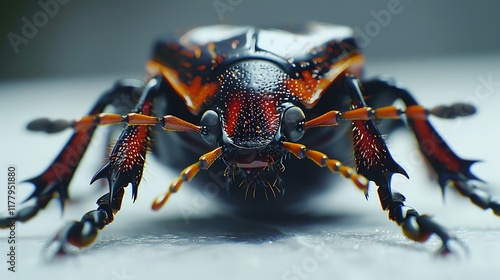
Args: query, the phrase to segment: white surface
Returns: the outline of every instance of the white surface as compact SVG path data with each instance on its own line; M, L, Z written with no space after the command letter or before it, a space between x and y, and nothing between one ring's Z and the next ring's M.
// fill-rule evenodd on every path
M381 211L374 186L370 192L369 202L350 183L331 175L337 189L303 209L311 216L291 217L289 221L246 221L214 207L215 200L189 190L193 185L185 185L159 213L150 211L150 204L155 196L163 191L176 174L162 166L150 155L137 202L132 204L128 188L123 207L112 224L100 233L98 241L75 257L48 263L40 256L45 244L65 221L78 219L87 211L95 208L95 200L106 191L95 184L89 187L90 178L102 164L102 141L94 141L71 185L70 194L76 200L68 205L62 217L57 203L53 202L31 222L17 225L17 273L9 273L5 262L0 262L0 279L147 279L151 277L170 279L417 279L497 279L500 274L500 218L478 208L449 190L444 204L439 189L415 153L416 145L409 131L401 130L389 135L388 144L394 156L410 174L410 180L394 177L393 188L407 196L407 203L422 213L435 214L435 219L457 234L467 245L470 251L468 257L435 258L433 254L440 244L438 238L431 238L427 243L419 244L406 239L395 224L387 220L387 214ZM473 172L488 183L484 186L500 197L498 170L500 164L498 145L500 138L497 113L500 102L500 86L494 85L490 94L485 88L476 93L482 78L500 82L500 56L442 59L438 60L388 62L369 64L368 76L389 73L414 92L418 100L428 106L467 100L477 100L478 114L469 118L449 121L433 119L435 126L456 152L464 158L484 160L473 167ZM102 92L112 84L116 77L44 81L28 81L0 84L2 107L1 116L5 129L2 134L0 182L6 182L6 165L17 164L19 181L38 175L56 155L69 136L70 132L53 135L31 133L24 130L25 124L35 117L75 118L84 114ZM19 184L18 205L33 190L29 184ZM0 231L0 255L7 254L6 231ZM6 205L5 191L0 191L0 213L5 213ZM186 220L186 213L193 214Z

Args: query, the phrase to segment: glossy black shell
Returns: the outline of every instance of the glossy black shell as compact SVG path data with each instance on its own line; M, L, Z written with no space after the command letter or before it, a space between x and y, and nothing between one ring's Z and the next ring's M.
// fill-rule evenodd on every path
M203 103L215 95L217 90L215 85L204 91L189 91L189 87L195 86L202 87L216 82L216 76L233 64L241 60L260 59L271 61L280 67L293 80L304 83L318 83L322 92L341 73L352 66L353 62L339 63L355 55L359 56L360 52L354 41L352 30L348 27L335 25L315 23L311 23L303 25L292 27L287 31L276 29L264 29L251 27L219 26L200 27L187 32L180 36L168 36L156 42L151 61L153 73L161 72L187 104L194 111L199 110ZM322 95L311 85L310 93L297 91L303 103L312 107ZM358 59L357 64L363 64Z
M345 110L349 108L349 97L345 93L342 79L344 72L360 76L363 63L362 55L353 38L352 30L347 27L327 24L311 23L305 25L286 28L290 31L249 27L221 26L200 27L177 36L173 35L166 36L155 43L152 58L148 65L149 75L162 75L165 83L167 102L165 106L157 106L157 114L172 114L198 125L202 113L214 103L219 89L218 76L236 63L246 60L264 60L272 62L284 71L291 81L292 89L308 120L331 110ZM243 195L234 193L226 196L224 171L226 167L219 159L207 172L200 172L194 181L197 188L202 188L215 183L221 191L217 198L228 201L239 210L251 211L271 209L278 211L301 205L310 197L321 194L323 190L331 187L332 178L338 177L325 168L319 168L311 161L289 158L284 161L286 169L283 175L286 191L286 195L268 202L261 198L245 200ZM213 149L204 142L199 135L160 131L155 136L153 151L162 161L179 170L196 161L201 154ZM333 128L318 128L307 132L299 142L310 148L321 151L348 164L353 162L352 155L352 141L349 124ZM378 106L390 104L393 100L383 97L370 98L369 105Z

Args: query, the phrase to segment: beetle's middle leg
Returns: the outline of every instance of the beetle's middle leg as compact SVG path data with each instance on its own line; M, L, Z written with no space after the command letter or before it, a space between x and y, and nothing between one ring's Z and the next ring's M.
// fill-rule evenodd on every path
M496 215L500 215L500 200L496 199L491 195L470 182L472 180L480 180L470 170L470 166L477 161L463 159L457 156L435 129L426 117L421 118L407 117L407 124L414 133L422 153L437 174L439 183L442 190L443 194L447 185L453 187L462 195L470 198L473 203L485 210L491 208ZM374 96L378 94L388 93L397 99L401 99L405 104L407 108L416 107L420 107L416 100L408 91L393 84L389 81L378 79L363 82L362 86L367 95ZM440 118L451 119L460 116L465 116L475 113L475 108L470 105L458 103L449 106L439 106L426 112Z

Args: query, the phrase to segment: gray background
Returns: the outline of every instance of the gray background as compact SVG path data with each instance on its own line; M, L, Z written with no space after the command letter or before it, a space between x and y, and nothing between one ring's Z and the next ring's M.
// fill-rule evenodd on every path
M374 1L370 0L360 1L339 0L331 1L269 1L265 0L151 1L78 1L74 0L59 6L59 10L50 18L26 44L20 44L17 54L7 38L9 31L22 36L23 16L33 23L33 15L43 10L37 1L2 0L0 5L0 79L30 78L36 77L140 73L149 54L151 44L155 38L171 30L210 24L249 24L266 25L301 22L310 20L346 24L363 30L375 17L370 13L387 9L388 0ZM488 54L500 50L500 38L498 32L500 1L423 1L399 0L401 13L392 15L390 22L371 38L366 50L369 61L433 56L475 54ZM219 16L213 3L233 3L234 7Z
M83 214L96 207L95 200L107 191L96 183L89 187L89 180L104 163L105 130L98 130L70 187L71 200L62 214L55 200L31 222L17 225L18 274L8 273L4 260L0 262L0 279L70 279L120 280L169 278L174 279L443 279L488 279L500 274L500 218L478 208L449 188L444 200L437 184L418 153L413 135L404 129L388 135L387 143L394 157L409 173L411 180L394 175L393 187L407 196L407 203L422 213L430 214L459 237L470 249L469 257L463 257L458 247L456 256L445 259L434 258L433 254L440 244L435 236L422 245L408 240L380 208L375 186L371 185L369 201L348 181L332 174L332 191L305 205L303 211L309 215L292 223L284 221L247 221L218 206L215 200L192 190L204 187L189 182L157 213L149 208L154 198L165 190L178 173L161 165L154 157L149 155L137 202L133 204L128 189L120 212L113 223L100 233L97 241L77 256L48 263L42 258L47 242L67 221L80 219ZM339 23L363 29L374 20L371 12L386 9L389 1L257 1L245 0L219 18L213 6L214 1L72 1L60 7L58 13L15 53L7 38L9 32L20 34L23 26L22 17L30 18L42 10L36 1L0 1L0 117L6 124L0 142L0 182L7 182L5 165L16 164L18 171L18 181L33 177L43 171L71 135L70 130L53 135L28 132L23 128L31 119L44 116L69 119L81 117L99 96L119 77L142 77L153 39L169 30L208 24L277 24L311 20ZM500 134L496 125L500 95L500 37L498 33L500 1L435 1L401 0L402 12L394 16L366 46L368 76L389 73L414 93L416 98L428 107L460 101L474 103L479 113L469 118L450 120L432 119L432 123L456 153L467 159L482 159L471 170L486 182L477 184L500 198L500 187L498 146ZM32 185L20 183L16 193L18 205L32 192ZM0 230L0 260L6 253L8 232ZM303 277L287 274L291 269L308 265L309 273ZM0 190L0 215L5 214L6 204L5 192ZM315 251L330 250L326 258L317 259ZM189 220L185 217L185 209L193 210ZM202 198L208 199L206 205L199 204ZM225 3L238 0L219 0Z

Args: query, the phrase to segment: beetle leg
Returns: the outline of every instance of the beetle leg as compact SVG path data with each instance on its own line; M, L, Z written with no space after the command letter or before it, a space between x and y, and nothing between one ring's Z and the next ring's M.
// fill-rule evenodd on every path
M446 255L452 252L449 246L451 241L453 240L457 242L467 251L467 249L463 243L440 225L433 221L431 217L427 215L420 215L415 209L404 204L405 198L401 193L395 191L389 192L387 187L378 187L378 193L383 210L388 211L389 219L397 223L402 229L404 235L413 240L419 242L424 242L433 234L438 235L442 241L442 246L437 252L442 255Z
M122 187L119 191L115 192L112 197L110 192L104 195L97 200L98 206L96 210L92 210L83 215L80 221L76 221L70 222L63 226L49 243L47 247L56 246L54 255L59 256L66 255L72 253L72 246L79 248L88 246L94 242L97 237L98 231L103 229L107 225L111 223L114 219L114 215L120 210L123 196L124 194L124 190Z
M367 106L364 100L359 80L350 76L346 76L346 90L351 96L353 110L350 113L352 118L353 130L354 152L358 173L375 182L378 186L378 192L382 208L389 212L389 219L394 221L403 228L403 233L412 240L423 242L433 233L437 234L442 240L443 244L440 250L440 254L446 254L450 252L448 242L455 238L440 226L427 216L421 216L412 208L404 205L404 196L391 190L391 178L394 173L399 173L407 177L409 177L402 167L394 161L377 127L376 127L372 117L358 119L359 116L364 117L364 113L358 113L365 111ZM415 112L407 111L407 115L412 115L421 116L421 107L417 107ZM349 111L342 115L348 119Z
M475 180L482 181L470 172L471 165L478 161L463 159L456 155L427 119L425 116L426 112L421 110L420 114L412 115L406 114L407 124L414 133L421 151L432 167L437 175L440 186L444 196L444 191L447 186L454 187L460 194L469 198L475 204L483 209L491 208L496 215L500 215L500 201L471 183L470 180ZM366 93L371 95L386 92L391 94L403 101L407 107L407 111L412 108L422 108L408 91L397 86L385 80L373 80L362 83ZM451 106L441 106L425 111L437 117L450 119L459 116L465 116L475 113L474 106L458 103Z
M42 174L38 176L25 181L31 183L35 186L35 191L24 201L35 200L35 204L19 210L14 217L0 217L0 228L4 228L14 221L24 222L35 216L39 210L45 208L52 198L58 197L62 210L67 199L68 201L68 186L88 146L95 131L96 126L92 126L85 129L81 130L74 133L56 158ZM91 109L89 115L101 114L108 105L112 105L114 100L122 97L128 99L132 98L135 92L143 87L143 82L136 80L124 80L115 84L113 88L104 94L102 96ZM55 133L65 128L67 122L59 120L55 121L51 121L47 119L39 119L33 121L28 125L28 129L34 131L42 131L48 133Z
M151 125L128 125L121 133L112 151L106 164L95 174L91 180L91 184L99 179L106 178L108 182L110 199L112 202L114 195L118 193L130 183L132 186L132 197L135 202L137 197L138 187L142 176L147 150L149 146L151 129ZM133 111L128 115L138 115L155 119L157 118L148 116L152 110L152 102L158 92L157 90L159 83L154 77L147 84L139 101ZM112 114L101 114L85 117L72 123L73 129L77 131L87 129L87 127L100 124L116 124L122 122L128 123L127 115L123 119L120 115ZM119 121L124 119L125 121Z
M368 194L368 180L363 176L358 174L351 168L342 164L340 161L333 159L329 159L327 155L318 151L306 148L304 145L296 143L288 142L282 142L283 147L288 151L294 155L299 159L303 159L307 157L321 167L328 167L331 172L338 172L344 177L351 180L356 186L364 192L365 196L369 195Z
M199 161L189 166L182 171L179 177L174 180L170 185L167 191L156 198L152 205L152 209L156 211L160 209L166 202L172 193L176 193L181 187L182 183L187 182L192 180L198 172L202 169L207 170L213 163L222 154L223 148L219 147L203 155L199 159Z
M352 123L353 128L354 156L358 173L366 177L368 180L373 181L380 187L385 187L389 193L391 191L390 180L393 174L398 173L408 177L406 171L397 163L393 159L381 135L372 118L369 115L367 119L361 119L353 118ZM355 116L359 113L354 113L367 107L362 94L358 80L352 76L346 76L345 84L347 92L350 94L352 102L352 110L342 114L342 116L348 119L349 115Z
M131 182L132 188L132 197L135 201L137 196L138 186L141 179L147 150L150 138L151 126L146 125L126 126L121 133L113 149L105 166L98 171L91 180L91 184L98 179L106 178L108 182L109 192L97 200L98 208L85 214L81 220L68 223L60 230L52 240L50 244L56 244L56 255L65 255L71 252L71 245L78 248L86 247L94 242L97 237L98 230L102 229L114 220L114 216L120 209L125 187ZM152 100L156 96L158 83L157 79L151 79L144 88L142 95L132 114L148 117L152 109ZM76 132L83 131L93 128L100 124L115 124L118 118L113 114L98 114L84 117L70 124Z

